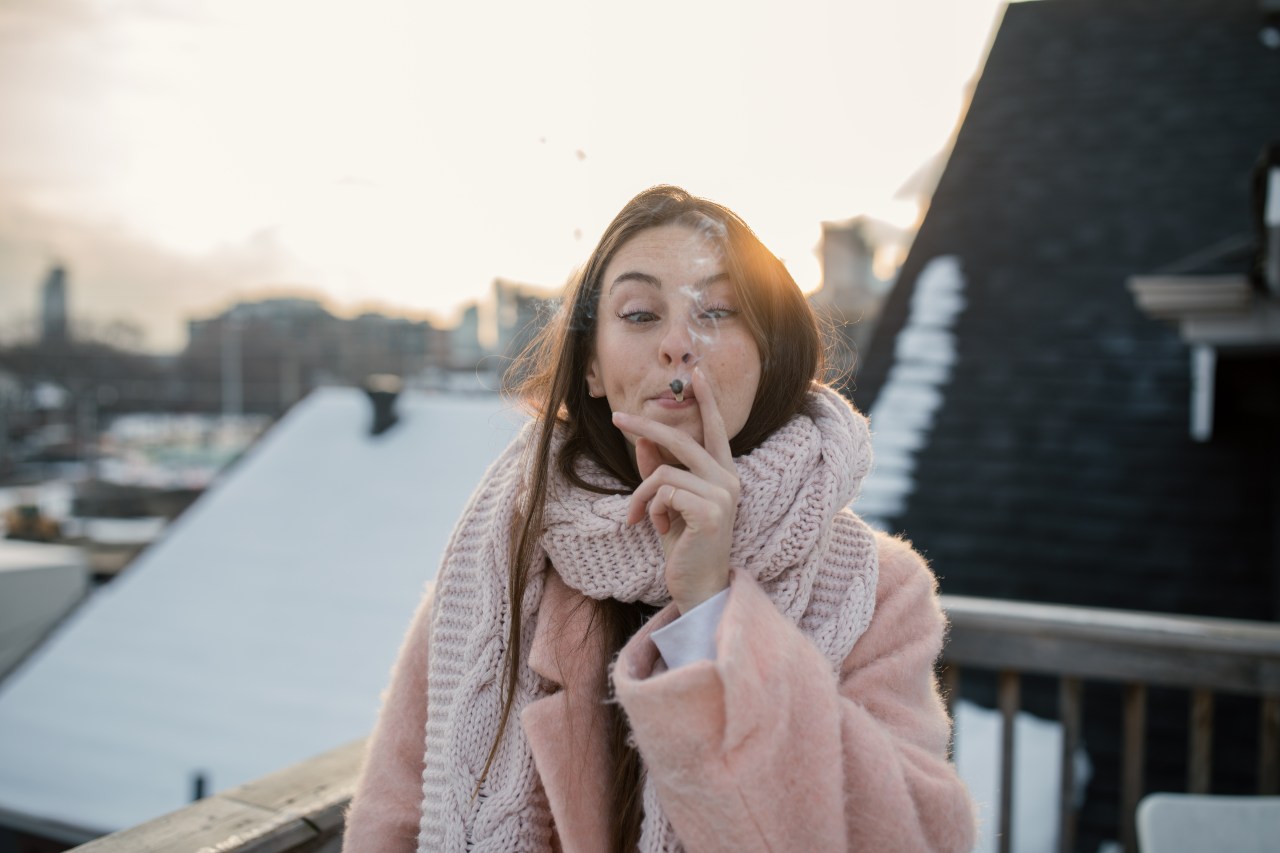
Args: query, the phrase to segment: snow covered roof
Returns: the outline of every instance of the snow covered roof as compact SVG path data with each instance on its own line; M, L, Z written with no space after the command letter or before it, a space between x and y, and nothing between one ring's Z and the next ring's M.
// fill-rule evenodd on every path
M0 683L43 638L50 629L86 594L89 584L88 559L80 549L68 546L0 539Z
M102 832L130 826L182 806L190 799L193 774L203 772L215 790L247 781L366 734L372 726L393 658L426 580L432 577L452 526L483 471L517 431L521 419L496 397L401 396L398 425L375 439L367 435L372 409L362 392L324 388L300 403L115 581L99 590L0 689L0 811Z
M17 540L0 539L0 573L17 573L48 568L62 567L67 565L83 567L85 563L84 554L77 548L64 545L55 545Z

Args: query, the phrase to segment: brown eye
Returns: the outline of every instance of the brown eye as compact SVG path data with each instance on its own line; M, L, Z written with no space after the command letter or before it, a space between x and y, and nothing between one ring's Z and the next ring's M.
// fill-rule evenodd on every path
M634 324L642 324L654 321L658 318L655 313L647 311L632 311L628 312L620 312L616 315L623 321Z
M703 310L699 315L699 320L710 321L717 321L727 319L739 313L734 309L725 306L718 307L710 307Z

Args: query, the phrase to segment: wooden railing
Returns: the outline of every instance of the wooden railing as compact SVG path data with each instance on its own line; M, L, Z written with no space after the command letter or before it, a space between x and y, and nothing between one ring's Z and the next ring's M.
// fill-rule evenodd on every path
M140 825L101 838L74 849L81 853L252 853L337 853L341 848L344 814L353 792L365 742L361 739L270 775L198 801L185 808Z
M1014 731L1023 674L1058 677L1060 717L1064 729L1061 786L1060 851L1071 851L1075 845L1074 753L1081 739L1083 681L1108 681L1124 685L1124 748L1122 779L1121 832L1127 851L1135 851L1134 810L1143 787L1146 698L1148 686L1183 688L1191 692L1188 791L1207 791L1211 758L1214 694L1218 692L1261 696L1258 792L1280 793L1280 625L951 596L942 597L953 626L944 656L943 679L947 696L956 697L963 673L974 668L998 673L998 703L1003 715L999 836L1002 852L1011 849ZM208 798L179 811L76 848L81 853L263 853L339 851L341 844L343 813L354 788L364 741L356 741L313 759Z
M1123 748L1121 778L1120 835L1126 851L1136 853L1135 810L1143 791L1147 688L1152 687L1182 688L1191 692L1187 790L1192 793L1207 793L1213 746L1213 712L1215 692L1260 696L1257 790L1261 794L1280 793L1280 625L953 596L942 597L953 627L944 655L943 679L946 696L956 697L963 671L971 668L998 672L998 705L1003 717L998 828L1001 853L1011 850L1014 722L1020 703L1021 675L1049 675L1059 679L1059 719L1063 727L1060 791L1059 851L1074 850L1076 833L1074 755L1081 739L1083 681L1107 681L1123 685Z

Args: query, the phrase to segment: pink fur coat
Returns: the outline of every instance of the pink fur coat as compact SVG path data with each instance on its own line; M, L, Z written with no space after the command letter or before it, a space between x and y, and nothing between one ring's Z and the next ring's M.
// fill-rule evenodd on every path
M906 542L880 535L875 616L837 673L799 629L781 616L750 575L736 572L716 639L718 657L667 672L649 635L678 615L670 604L653 617L623 649L612 671L615 688L668 818L687 851L969 851L974 841L974 816L967 792L946 757L951 728L936 688L933 665L941 650L945 626L931 571ZM560 689L526 707L519 721L529 742L555 826L555 848L570 853L596 853L607 849L605 731L597 703L607 666L593 644L581 642L591 608L553 573L548 577L528 665ZM416 851L421 810L430 596L419 607L398 659L347 820L345 851Z

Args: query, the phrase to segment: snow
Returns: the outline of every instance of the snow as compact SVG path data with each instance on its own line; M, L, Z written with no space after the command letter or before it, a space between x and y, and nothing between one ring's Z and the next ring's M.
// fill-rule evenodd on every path
M1023 853L1056 853L1058 846L1059 808L1059 788L1061 773L1062 727L1055 721L1041 719L1026 712L1018 712L1015 721L1013 823L1011 849ZM997 849L999 794L999 755L1002 719L1000 712L960 700L955 709L955 763L979 809L979 837L973 853L991 853ZM1083 749L1077 749L1075 756L1076 804L1082 803L1085 788L1091 775L1091 765Z
M102 832L134 825L186 804L195 772L204 772L215 790L249 781L369 733L391 664L425 581L432 577L454 522L486 467L515 434L520 420L497 396L459 398L407 394L399 401L400 424L376 439L366 435L372 411L363 393L325 388L300 403L118 578L92 596L0 689L0 808Z
M946 367L953 366L955 359L954 336L946 330L931 328L913 328L909 326L900 331L895 343L895 357L905 361L914 361Z
M965 282L958 257L942 255L930 261L918 276L907 322L895 340L895 361L869 415L874 440L875 464L853 506L870 525L882 529L887 528L889 520L903 513L914 487L915 455L925 446L957 356L952 326L965 305L963 294Z
M119 518L73 517L64 524L64 535L82 537L94 543L105 545L139 545L152 542L160 537L169 523L169 519L163 517Z
M85 556L79 549L65 546L0 539L0 683L42 639L49 630L87 593L89 586L89 570Z

